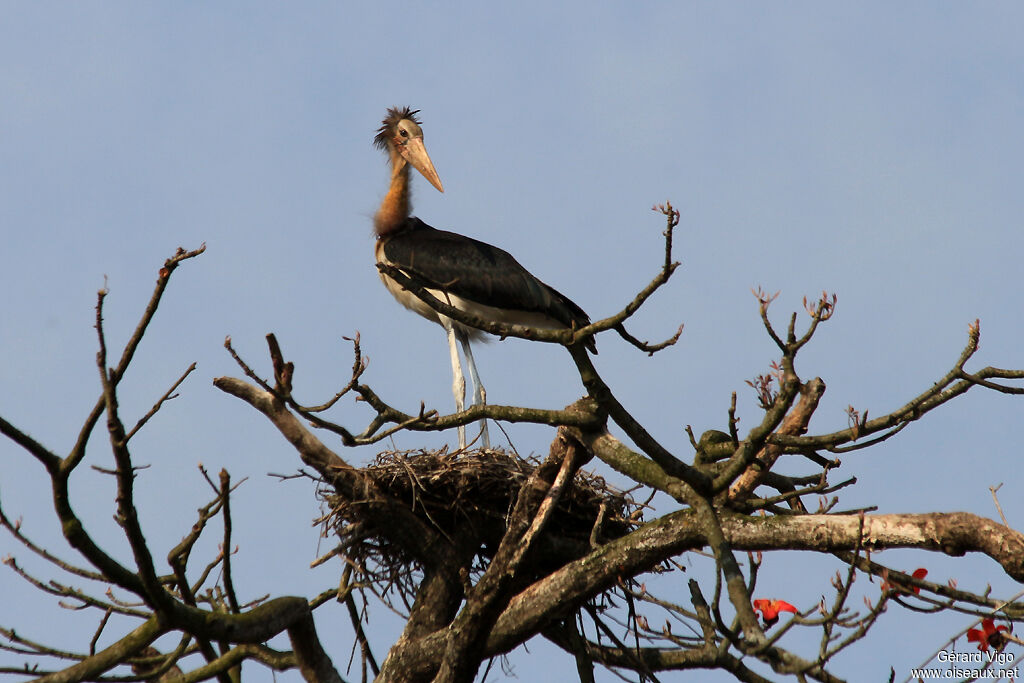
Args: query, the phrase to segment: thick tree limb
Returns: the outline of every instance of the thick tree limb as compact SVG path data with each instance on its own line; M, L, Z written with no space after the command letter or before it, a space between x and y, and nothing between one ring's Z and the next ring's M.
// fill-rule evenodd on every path
M805 515L790 517L749 517L733 513L721 513L721 525L727 541L735 551L808 550L822 552L850 551L862 547L878 550L890 548L918 548L956 556L971 552L984 553L1000 564L1011 578L1024 583L1024 535L993 521L967 513L900 514L866 516L852 515ZM663 559L706 546L702 531L690 522L695 517L691 511L678 511L644 525L632 534L607 544L586 557L567 565L516 596L496 622L487 644L487 654L492 655L507 651L554 620L557 615L610 587L622 575L634 576L648 570ZM423 643L424 654L435 644L429 638Z
M103 650L66 669L39 678L34 683L78 683L79 681L90 680L123 662L149 645L161 635L170 630L165 624L161 624L159 619L153 616L127 635Z

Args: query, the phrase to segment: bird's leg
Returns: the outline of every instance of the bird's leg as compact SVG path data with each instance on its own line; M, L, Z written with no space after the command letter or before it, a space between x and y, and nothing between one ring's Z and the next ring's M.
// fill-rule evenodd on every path
M457 412L462 412L465 408L465 381L456 344L456 331L451 320L442 316L441 320L446 331L450 354L453 376L452 388L456 406ZM458 426L459 448L463 450L466 446L465 425Z
M474 405L486 405L486 392L481 382L472 352L469 337L465 334L458 334L468 366L469 375L474 387L473 400ZM480 422L481 427L480 436L483 449L490 449L488 428L486 419L482 419Z

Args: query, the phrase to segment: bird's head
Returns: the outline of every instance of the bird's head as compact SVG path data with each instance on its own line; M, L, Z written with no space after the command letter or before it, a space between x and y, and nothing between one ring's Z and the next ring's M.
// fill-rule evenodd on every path
M388 152L396 171L407 163L417 170L439 191L445 191L423 143L423 132L416 115L419 110L412 110L407 107L393 107L388 109L387 114L376 134L374 144L379 148Z

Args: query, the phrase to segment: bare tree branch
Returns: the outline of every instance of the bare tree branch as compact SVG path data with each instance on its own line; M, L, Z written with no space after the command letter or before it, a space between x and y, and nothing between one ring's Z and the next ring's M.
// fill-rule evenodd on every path
M101 395L68 454L63 457L0 417L0 431L41 463L50 476L55 512L65 537L84 560L81 568L34 544L0 507L0 526L56 570L104 584L106 597L24 570L12 556L3 560L23 581L67 608L97 614L80 652L65 650L0 627L0 650L53 663L52 670L0 668L0 672L42 676L43 681L239 680L242 661L256 662L275 670L296 669L309 681L342 681L317 630L312 611L335 601L344 603L353 626L351 651L362 655L362 677L383 681L470 683L485 662L542 634L573 656L581 682L593 682L595 665L657 683L659 671L717 667L742 681L766 681L752 664L798 680L838 681L830 667L836 654L860 641L891 606L1024 622L1024 604L927 580L925 568L909 573L874 562L869 553L896 547L953 556L982 552L1011 579L1024 583L1024 535L1003 524L967 513L871 514L872 507L840 513L837 493L857 480L829 481L842 462L822 452L843 453L880 444L931 411L976 386L1008 395L1024 394L1024 370L965 368L978 349L980 324L969 325L967 343L954 365L936 384L887 415L868 419L868 410L848 408L846 430L807 436L826 384L820 378L800 379L795 358L836 310L835 294L803 302L811 322L799 332L795 312L776 330L768 309L778 295L755 290L763 329L782 354L768 372L749 381L765 413L741 436L734 392L722 430L707 429L698 441L687 424L693 456L673 452L652 435L658 432L620 402L585 348L596 334L613 328L629 344L648 355L676 343L683 327L662 343L641 342L624 325L667 282L679 265L671 256L680 212L667 204L655 207L666 219L663 263L649 284L617 313L580 329L540 330L477 319L429 296L428 284L382 263L378 267L442 315L491 333L563 344L570 354L587 395L563 410L485 404L447 416L421 405L410 413L397 409L365 383L366 364L358 334L352 339L352 373L328 400L308 406L294 396L301 377L273 334L267 335L271 373L265 380L225 341L226 348L249 380L221 377L213 385L263 413L309 467L297 475L317 480L327 508L316 522L339 536L334 546L314 564L341 563L341 585L310 598L290 596L241 598L234 579L246 566L231 554L238 533L231 514L234 486L226 469L215 479L200 465L213 498L197 512L194 525L166 555L172 574L158 574L140 519L132 441L195 368L191 366L129 431L122 421L118 390L177 265L203 252L180 250L164 264L152 295L116 366L110 368L103 316L106 288L97 297L96 318ZM328 434L346 446L374 444L399 431L440 431L483 419L551 425L558 430L543 463L496 451L381 455L375 465L357 469L313 433ZM71 505L71 476L85 458L86 445L104 412L114 467L90 465L116 479L116 517L134 560L127 566L98 545ZM764 552L799 550L833 555L842 563L831 581L834 592L810 608L754 597ZM371 613L356 606L355 590L402 615L406 626L379 666L363 625ZM689 569L688 552L702 568L688 574L689 602L649 591L646 575ZM349 429L328 414L346 394L370 406L374 414L362 431ZM224 526L218 552L189 568L199 538L218 515ZM622 493L580 468L594 456L637 485ZM854 581L862 576L880 577L879 592L854 605ZM817 644L807 651L790 635L798 629L819 629ZM151 644L166 633L178 637L175 649L161 654ZM992 647L1004 647L1011 636L988 621ZM277 652L262 643L286 633L293 651ZM797 455L795 470L773 471L785 455ZM127 621L133 630L110 636ZM817 494L817 513L805 498ZM609 419L625 436L608 432ZM778 626L779 610L792 613ZM101 638L116 642L98 651Z

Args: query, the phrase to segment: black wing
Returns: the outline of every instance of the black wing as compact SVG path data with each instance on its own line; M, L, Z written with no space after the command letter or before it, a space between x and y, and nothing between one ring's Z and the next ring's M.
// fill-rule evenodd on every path
M468 300L502 309L544 313L568 327L574 324L579 328L590 323L589 317L579 306L532 275L504 250L465 236L433 228L412 216L404 228L389 238L383 246L384 254L390 262L429 283Z

